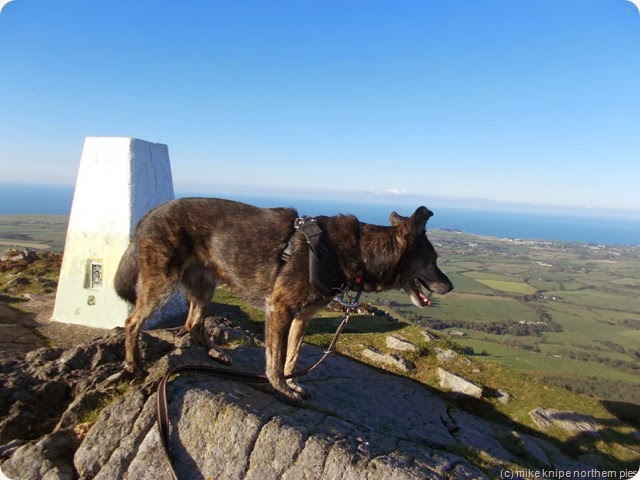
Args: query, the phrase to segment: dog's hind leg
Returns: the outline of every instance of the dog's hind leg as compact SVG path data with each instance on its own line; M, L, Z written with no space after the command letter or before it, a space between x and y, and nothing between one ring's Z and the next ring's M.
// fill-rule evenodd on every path
M204 309L211 301L215 292L217 281L213 271L203 266L197 265L193 265L184 270L181 279L181 284L189 303L189 311L185 327L186 331L188 331L192 342L207 349L210 357L222 363L227 364L231 364L231 358L216 346L215 346L206 333L205 328L203 314Z
M123 366L127 372L135 374L141 374L143 369L138 342L140 331L148 317L157 309L163 305L171 294L173 290L168 282L163 279L154 278L148 281L139 283L145 286L137 297L135 306L131 313L125 322L125 358Z
M138 375L143 371L138 342L140 331L145 321L152 312L145 306L138 307L142 302L138 301L133 310L125 322L125 358L123 366L127 372Z

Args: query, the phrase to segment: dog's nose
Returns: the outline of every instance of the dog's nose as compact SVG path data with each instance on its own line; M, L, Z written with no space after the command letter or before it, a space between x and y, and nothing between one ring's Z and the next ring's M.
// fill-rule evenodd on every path
M438 293L445 294L453 290L455 288L454 287L450 280L447 278L446 282L443 283L443 287L441 292Z

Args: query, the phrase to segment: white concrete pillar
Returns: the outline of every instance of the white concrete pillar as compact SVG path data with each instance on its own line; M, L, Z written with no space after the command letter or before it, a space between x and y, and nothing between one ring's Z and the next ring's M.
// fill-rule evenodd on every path
M70 216L53 318L58 321L105 328L123 326L129 311L129 305L117 296L113 283L119 260L129 244L130 237L141 217L149 210L159 204L174 199L174 194L169 156L167 146L127 137L87 137L84 144Z

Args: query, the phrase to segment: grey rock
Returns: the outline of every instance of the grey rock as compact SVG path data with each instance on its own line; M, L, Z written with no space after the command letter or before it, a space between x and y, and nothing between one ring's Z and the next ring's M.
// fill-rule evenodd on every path
M33 250L29 248L25 248L22 253L23 259L26 261L30 263L38 259L38 255L37 255L36 251Z
M512 434L520 448L527 452L527 455L535 459L538 463L548 467L551 463L548 456L540 444L538 440L531 436L514 431Z
M389 366L404 372L409 372L415 370L415 364L412 362L401 357L395 354L384 354L375 349L369 347L363 350L362 355L372 361L379 364Z
M0 445L16 439L23 440L30 440L35 439L52 430L55 425L55 418L65 411L65 406L70 400L70 387L66 384L55 380L48 382L37 379L19 370L18 373L6 376L3 380L0 392L0 412L5 414L0 419Z
M440 386L453 392L470 396L477 398L482 398L483 388L464 378L441 368L438 368L438 374L440 381Z
M605 428L598 420L591 416L568 411L561 411L554 409L547 409L539 407L530 411L529 414L533 421L540 429L545 430L554 427L558 428L567 432L591 434L595 436L599 436L599 431Z
M465 332L459 331L452 331L448 332L450 336L457 337L463 337L467 335Z
M547 456L552 467L558 470L570 470L576 472L585 472L593 468L569 457L559 450L556 446L551 443L541 439L535 438L535 443L539 445ZM584 478L588 478L585 474Z
M459 358L460 356L458 353L450 349L445 349L437 347L433 347L436 353L437 360L443 363L448 363L453 361Z
M594 468L602 468L602 457L595 453L588 453L579 456L578 461L589 467Z
M70 403L58 422L55 429L58 430L62 428L70 427L80 423L85 412L97 409L109 395L109 391L97 390L89 390L81 393Z
M512 398L511 394L503 390L497 390L496 395L499 402L505 405L511 402Z
M125 396L123 401L115 403L105 409L76 452L74 458L74 462L81 478L92 478L97 475L123 441L130 435L146 401L143 391L137 390Z
M427 330L423 330L422 334L426 342L435 342L439 340L439 339L436 335L432 333Z
M63 429L47 436L35 443L27 444L17 449L9 459L1 465L4 474L13 480L31 480L37 478L51 480L71 480L75 477L73 465L73 453L78 446L79 440L72 429Z
M33 250L29 248L25 248L23 251L19 251L16 249L11 248L11 249L6 250L0 254L0 262L13 262L26 261L28 264L38 259L37 253Z
M142 478L142 472L149 467L151 461L156 460L156 472L166 474L158 474L157 478L168 478L168 465L164 459L157 457L160 437L155 422L155 413L156 399L155 394L149 397L141 408L138 392L134 392L123 399L124 406L123 411L127 411L127 405L132 406L131 411L138 413L134 421L131 417L131 423L125 434L120 438L116 435L110 436L107 450L112 450L107 462L101 466L99 473L95 476L95 480L109 480L115 478L123 478L128 471L129 478ZM88 435L76 455L76 464L80 474L80 468L78 454L90 451L90 445L96 441L94 436L91 440ZM150 444L148 438L151 432L155 432L154 442ZM113 413L117 414L121 407L115 404ZM102 448L99 441L97 441L98 449ZM100 432L104 424L96 430ZM107 427L107 432L111 431L111 427ZM150 447L154 455L149 454ZM81 478L92 478L88 477L81 476ZM86 448L82 449L83 444Z
M26 443L26 440L21 440L15 439L0 447L0 459L5 459L9 457L20 447Z
M461 457L437 450L456 441L443 425L442 416L447 416L446 404L422 387L406 379L394 378L394 394L388 396L390 376L341 357L333 357L310 375L305 384L314 396L303 408L295 408L277 401L272 394L252 386L212 377L180 376L168 386L169 408L172 424L169 441L174 466L180 478L270 479L388 479L452 479L451 471L457 470L465 478L488 478L482 471ZM79 448L75 458L80 478L128 478L145 479L168 478L168 464L162 453L158 431L154 421L155 394L148 396L144 405L140 407L142 389L128 393L105 411ZM242 352L252 366L261 352L248 346ZM303 362L321 353L319 349L304 347ZM137 415L122 416L126 410L133 410ZM124 428L134 423L133 430ZM116 442L121 435L126 441Z
M416 345L410 342L402 337L398 335L390 335L386 337L386 343L387 347L395 350L402 351L416 352L420 349Z
M490 457L496 464L505 465L516 461L516 457L505 448L497 438L504 437L507 433L505 428L490 423L460 410L451 410L450 415L455 422L456 428L453 434L459 444L467 446L483 452L486 456Z

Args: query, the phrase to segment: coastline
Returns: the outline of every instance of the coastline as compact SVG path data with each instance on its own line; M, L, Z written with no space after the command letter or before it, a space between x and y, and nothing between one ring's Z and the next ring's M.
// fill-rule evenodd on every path
M232 193L219 195L230 199L254 204L261 207L295 207L301 215L315 216L320 215L353 214L363 222L384 225L389 225L389 215L393 210L408 217L420 203L427 205L435 214L428 224L429 229L442 229L459 230L472 235L496 238L582 243L596 245L640 246L640 220L632 217L603 217L597 213L589 217L586 212L573 214L557 211L544 213L524 210L475 208L444 205L440 201L415 198L415 203L408 203L408 199L399 197L394 201L346 200L335 198L316 199L284 195L274 196ZM0 215L69 215L74 187L65 186L17 185L0 189ZM177 198L190 195L183 192L178 192Z

